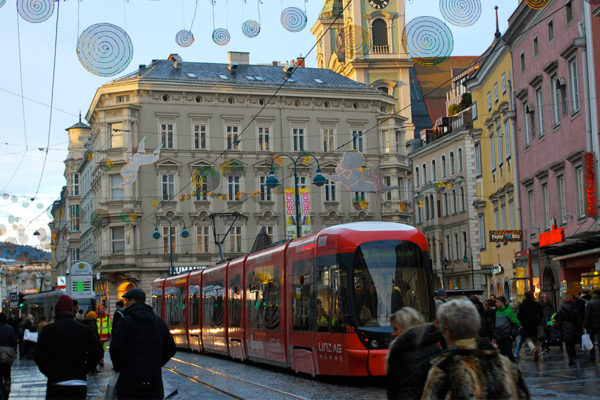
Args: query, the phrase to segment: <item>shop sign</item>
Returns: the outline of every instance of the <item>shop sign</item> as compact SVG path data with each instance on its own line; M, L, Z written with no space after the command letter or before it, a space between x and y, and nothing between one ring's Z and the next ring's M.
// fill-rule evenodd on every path
M557 243L562 242L565 238L564 228L558 228L554 227L550 231L544 232L538 235L539 241L539 247L543 247Z
M496 266L492 266L491 271L492 275L495 275L502 274L504 271L503 267L500 264Z
M587 215L590 217L597 217L597 213L596 200L597 196L596 191L594 163L594 154L590 152L584 154L585 162L585 167L586 197Z
M489 242L520 242L522 239L522 230L489 230Z

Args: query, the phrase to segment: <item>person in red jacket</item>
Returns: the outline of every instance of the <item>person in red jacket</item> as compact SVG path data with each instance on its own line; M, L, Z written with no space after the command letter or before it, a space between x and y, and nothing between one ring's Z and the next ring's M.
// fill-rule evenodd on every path
M102 345L104 351L106 350L107 344L110 339L112 331L111 320L110 316L106 313L104 305L99 305L97 309L98 310L96 322L97 324L98 334L100 338L100 342ZM99 364L102 368L104 365L104 356L102 356Z

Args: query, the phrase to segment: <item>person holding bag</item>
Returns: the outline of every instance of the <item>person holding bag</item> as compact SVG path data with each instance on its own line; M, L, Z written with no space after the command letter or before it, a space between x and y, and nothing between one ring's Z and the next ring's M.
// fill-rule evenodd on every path
M494 338L498 344L498 348L501 354L509 358L512 362L517 362L512 350L514 337L518 334L520 327L520 323L515 314L511 306L506 304L506 298L503 296L498 296L496 303L497 307L496 314L496 323L494 331Z
M11 386L11 368L16 355L17 342L15 333L12 327L8 323L6 314L0 312L0 390L2 390L3 399L8 399Z

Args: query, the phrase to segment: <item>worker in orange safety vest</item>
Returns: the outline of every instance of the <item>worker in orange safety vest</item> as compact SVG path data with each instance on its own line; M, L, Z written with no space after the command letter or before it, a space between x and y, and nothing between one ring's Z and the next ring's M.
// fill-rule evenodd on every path
M110 339L112 331L111 321L110 316L106 313L104 305L99 305L97 309L98 309L98 314L96 319L98 332L102 346L104 351L106 350L107 344ZM102 368L104 365L104 357L102 356L99 364Z

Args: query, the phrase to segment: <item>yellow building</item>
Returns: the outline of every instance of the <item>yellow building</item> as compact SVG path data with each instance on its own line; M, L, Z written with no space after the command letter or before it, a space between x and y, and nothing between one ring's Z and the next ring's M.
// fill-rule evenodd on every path
M324 0L324 4L318 19L311 30L317 41L317 68L327 68L359 82L367 84L393 97L396 102L395 108L399 115L407 119L404 124L407 138L414 138L414 128L411 112L410 81L410 68L412 64L401 42L402 34L405 27L405 0L356 0L346 7L342 0ZM387 138L388 141L395 138Z
M481 253L481 268L489 271L487 286L488 294L503 295L507 297L523 295L525 288L527 271L523 268L515 268L514 264L517 254L521 249L522 231L520 225L516 157L514 149L515 119L514 104L511 98L512 65L510 53L497 31L495 41L487 52L487 56L475 73L466 81L465 85L472 95L473 126L475 134L476 180L476 197L474 204L478 217Z

